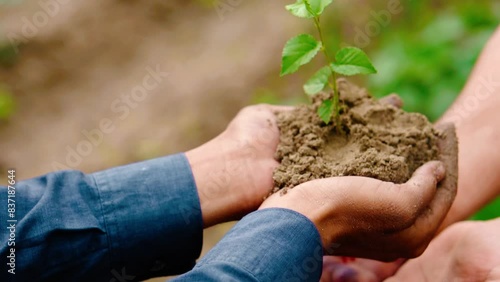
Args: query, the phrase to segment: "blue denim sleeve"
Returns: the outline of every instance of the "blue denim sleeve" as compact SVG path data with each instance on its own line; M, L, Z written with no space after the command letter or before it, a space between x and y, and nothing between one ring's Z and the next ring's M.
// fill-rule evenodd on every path
M151 277L184 273L192 268L201 251L203 226L199 200L195 184L188 161L183 154L171 156L111 169L88 175L75 171L64 171L21 182L16 187L15 275L7 272L10 249L6 244L11 235L5 227L0 231L1 281L137 281ZM7 205L7 187L0 187L0 200L3 206ZM7 220L7 212L0 212L2 226Z
M178 277L173 281L293 281L319 281L322 271L322 263L323 249L319 233L313 223L301 214L285 209L265 209L250 214L242 219L190 272Z

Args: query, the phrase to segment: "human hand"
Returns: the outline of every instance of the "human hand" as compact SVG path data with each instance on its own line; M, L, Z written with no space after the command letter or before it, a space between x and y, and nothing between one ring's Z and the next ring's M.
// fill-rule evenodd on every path
M394 277L387 279L386 282L390 282L435 281L468 281L473 282L496 281L500 281L500 240L498 240L500 232L500 219L484 222L463 222L455 224L447 229L434 240L431 243L428 248L421 257L411 260L404 264Z
M323 282L379 282L388 277L392 276L405 261L403 258L392 262L381 262L376 260L356 258L346 260L342 257L326 256L323 259L323 272L320 281Z
M438 183L444 179L446 171L444 165L437 160L426 164L417 170L409 181L404 184L397 184L364 177L338 177L314 180L297 186L284 195L275 194L265 200L260 209L271 208L285 208L301 213L313 222L320 233L325 253L331 255L362 257L384 261L391 261L402 257L407 258L416 257L423 252L434 235L452 203L456 190L454 185L437 187Z
M279 142L279 132L276 122L275 111L291 110L291 107L263 105L258 105L243 108L231 122L223 133L207 143L186 153L196 182L202 210L204 226L208 227L220 223L238 219L248 213L257 209L267 195L272 191L273 185L272 174L278 163L273 157Z
M403 264L404 260L398 260L391 263L387 263L365 259L357 259L347 262L342 258L338 257L325 257L323 263L323 275L321 281L325 282L330 281L348 281L369 282L380 281L394 274L399 268ZM443 124L435 127L441 132L441 138L438 144L440 151L440 155L439 159L445 164L447 173L445 181L442 182L439 189L452 190L456 191L457 183L458 162L457 157L458 146L455 127L451 124ZM403 103L397 95L393 94L381 99L381 103L390 104L401 109ZM445 226L441 225L438 231L443 229Z

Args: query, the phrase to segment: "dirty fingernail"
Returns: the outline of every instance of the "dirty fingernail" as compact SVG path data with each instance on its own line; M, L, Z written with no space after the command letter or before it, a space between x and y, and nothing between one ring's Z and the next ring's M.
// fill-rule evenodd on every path
M446 170L443 164L440 162L437 166L435 170L435 175L437 179L438 177L438 180L442 180L444 178Z

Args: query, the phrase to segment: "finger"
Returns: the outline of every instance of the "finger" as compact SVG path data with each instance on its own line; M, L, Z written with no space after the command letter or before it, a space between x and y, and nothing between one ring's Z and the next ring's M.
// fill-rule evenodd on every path
M403 104L403 100L396 94L391 94L389 95L384 97L379 100L380 103L386 105L391 105L397 108L402 108L404 103Z
M257 112L264 112L272 114L273 112L277 112L290 111L294 109L294 107L290 106L275 105L263 104L256 104L258 105L253 105L242 108L239 112L237 116L245 116L249 114L254 114Z
M386 263L378 261L358 258L355 262L347 264L342 263L342 259L339 257L335 257L325 256L323 259L323 271L322 282L332 281L334 277L333 274L339 269L348 267L351 268L357 272L356 281L381 281L393 275L399 268L403 263L405 261L401 259L393 262Z
M266 105L267 107L273 111L277 112L290 111L296 108L292 106L276 105Z
M458 160L457 156L458 148L458 144L455 129L455 127L451 124L439 126L440 134L440 139L439 146L442 162L446 168L446 177L439 185L434 198L426 210L415 222L412 228L408 230L408 234L409 238L422 238L422 234L429 233L422 241L424 243L428 243L435 234L441 224L446 216L452 204L457 192L457 183L458 179L457 175L458 167ZM416 254L423 252L426 246L419 246L420 250Z
M329 256L323 258L323 270L322 275L319 282L328 282L351 281L358 281L358 271L354 268L350 266L344 264L339 260L335 257L327 257Z
M437 192L437 184L444 179L446 171L445 167L440 161L432 161L425 164L416 170L411 179L406 183L400 186L407 191L404 191L407 193L412 192L411 203L416 209L417 214L420 214L433 200Z
M431 204L430 209L433 214L432 219L436 222L433 224L439 226L444 219L454 200L457 192L458 176L458 144L455 127L452 123L448 123L437 126L436 128L439 132L440 138L438 145L440 152L440 159L446 168L446 177L439 185L437 193L435 198Z

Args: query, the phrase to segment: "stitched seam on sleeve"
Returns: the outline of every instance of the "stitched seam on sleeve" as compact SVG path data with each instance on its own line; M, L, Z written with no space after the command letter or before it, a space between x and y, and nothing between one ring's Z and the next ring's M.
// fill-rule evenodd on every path
M108 258L109 268L107 269L112 269L113 265L113 252L114 250L111 243L110 232L108 228L108 224L104 211L104 206L101 194L100 185L94 175L90 175L94 183L96 188L99 201L100 211L101 209L101 214L105 228L106 238L108 246Z

